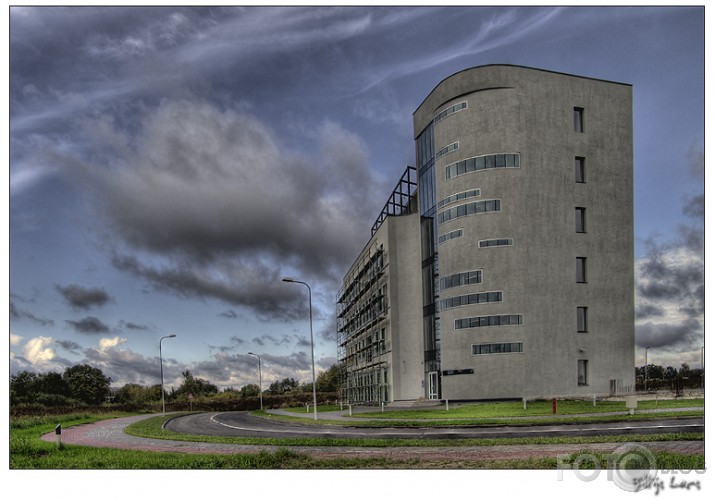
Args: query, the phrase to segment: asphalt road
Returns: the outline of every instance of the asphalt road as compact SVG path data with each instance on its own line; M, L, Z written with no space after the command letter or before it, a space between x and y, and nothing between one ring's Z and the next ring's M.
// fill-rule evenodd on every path
M704 432L704 417L699 417L633 422L618 422L608 423L518 426L429 428L365 428L323 424L317 425L300 422L288 422L253 416L246 412L222 412L194 414L175 418L166 423L165 429L175 432L202 435L251 437L312 437L335 438L413 438L422 439L532 437L541 436L579 436L670 433L689 432Z

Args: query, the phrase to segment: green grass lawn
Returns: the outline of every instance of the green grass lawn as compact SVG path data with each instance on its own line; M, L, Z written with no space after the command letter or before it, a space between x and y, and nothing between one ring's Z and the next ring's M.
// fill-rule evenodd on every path
M525 410L522 402L518 402L497 402L451 405L448 412L444 406L423 408L368 412L364 413L353 413L354 417L373 419L377 418L382 419L487 419L491 418L553 416L551 401L540 401L528 402ZM625 402L613 401L607 401L597 402L594 407L592 401L570 400L559 400L557 404L557 415L570 415L627 411ZM673 408L704 407L704 398L683 400L646 400L638 402L638 410L668 409Z
M283 410L294 413L300 413L313 414L313 406L311 403L310 408L307 412L305 405L298 407L287 408L283 408ZM337 411L341 410L340 405L318 405L318 413L325 412ZM342 407L347 411L347 406Z
M59 449L53 443L41 441L40 436L53 430L58 422L67 427L125 415L116 413L104 415L76 415L44 417L28 419L12 419L10 433L10 469L410 469L452 468L489 469L556 469L556 459L550 457L524 460L486 461L463 460L447 461L431 460L427 461L380 458L341 458L319 459L286 449L271 452L243 453L227 455L193 454L137 451L64 445ZM684 455L667 452L655 452L658 468L703 469L705 458L701 455ZM658 439L702 439L702 433L693 435L627 436L629 442ZM143 421L145 430L151 429L160 436L162 424L167 417L154 417ZM507 444L508 440L479 440L483 445L498 444ZM596 454L603 468L607 465L608 454ZM238 438L219 438L224 443ZM424 440L416 440L412 445L424 444ZM449 445L456 446L455 440L448 440ZM597 442L587 438L581 443ZM172 437L183 436L170 433ZM586 463L586 468L595 466ZM391 446L389 442L381 445Z

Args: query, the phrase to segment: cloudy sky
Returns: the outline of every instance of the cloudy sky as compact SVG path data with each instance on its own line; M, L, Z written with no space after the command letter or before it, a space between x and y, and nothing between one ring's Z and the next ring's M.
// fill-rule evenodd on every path
M650 346L649 361L677 366L684 361L699 368L704 316L704 11L700 8L510 8L506 7L318 8L67 8L10 8L9 355L11 372L56 370L84 361L103 370L115 383L158 384L158 341L163 335L178 335L163 342L166 380L175 385L186 368L222 387L256 383L256 361L247 351L262 355L265 385L284 376L310 381L310 354L307 287L280 281L289 275L312 284L317 371L327 369L336 359L334 302L342 277L368 239L374 221L406 165L415 165L411 114L442 79L464 68L493 63L518 64L633 84L634 92L635 212L637 289L636 364L643 363L644 346Z

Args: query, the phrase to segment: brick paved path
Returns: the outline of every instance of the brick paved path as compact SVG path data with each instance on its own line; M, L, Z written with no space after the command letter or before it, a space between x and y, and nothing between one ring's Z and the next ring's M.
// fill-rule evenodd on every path
M480 461L555 457L560 454L589 450L601 452L609 452L619 447L623 443L598 443L594 444L521 445L478 446L474 447L399 447L379 448L357 447L316 447L300 446L290 447L294 451L307 454L317 458L346 457L381 457L406 460L415 458L423 460L448 461ZM265 450L271 451L286 447L273 446L206 443L166 440L136 437L123 432L129 424L155 415L142 415L107 420L62 429L62 442L66 444L150 451L218 454L253 453ZM666 442L640 443L652 450L667 450L688 454L704 454L704 441L675 441ZM55 432L41 436L44 441L55 441Z

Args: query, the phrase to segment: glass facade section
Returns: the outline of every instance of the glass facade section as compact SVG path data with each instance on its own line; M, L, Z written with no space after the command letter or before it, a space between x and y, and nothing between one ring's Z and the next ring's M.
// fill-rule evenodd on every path
M480 240L478 243L479 248L485 248L503 246L513 246L513 239L509 238L501 238L503 239L498 239Z
M477 197L481 195L480 189L474 189L452 195L438 202L437 207L439 209L454 202L473 197Z
M502 326L519 325L523 324L523 316L520 314L511 314L509 315L501 315L481 316L465 318L455 320L455 329L462 329L495 326Z
M438 122L454 113L467 108L468 105L466 101L454 105L444 110L435 116L434 123L438 123Z
M439 398L441 386L438 375L440 371L440 327L438 314L436 310L438 277L437 235L435 218L436 210L436 188L434 134L434 122L431 122L422 132L416 140L418 171L418 197L420 209L421 221L423 310L423 323L425 390L425 398ZM437 376L437 380L432 379Z
M439 236L438 240L438 244L440 244L445 243L445 242L455 238L459 238L463 236L463 229L457 229L459 230L452 231L442 236Z
M501 302L503 298L503 294L500 290L496 292L484 292L464 295L453 297L440 301L440 310L441 310L468 305L490 303L497 302Z
M445 155L458 149L459 149L459 143L457 142L452 144L451 144L439 150L436 154L435 159L438 159Z
M440 279L440 290L443 290L454 287L482 283L482 270L475 270L473 271L459 273L444 277Z
M501 200L498 199L494 200L487 200L459 205L439 213L438 216L438 224L442 224L451 220L462 217L482 213L493 212L497 212L501 211Z
M472 355L496 354L517 353L523 352L523 342L514 342L510 343L501 343L479 344L472 344Z
M448 180L471 172L499 168L520 168L520 163L519 154L494 154L474 157L456 162L445 167L445 179Z

